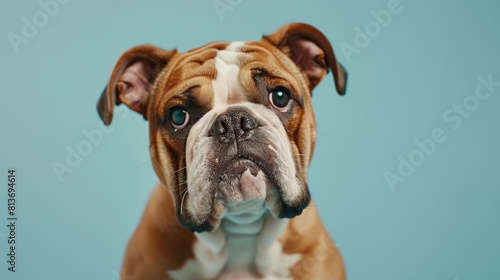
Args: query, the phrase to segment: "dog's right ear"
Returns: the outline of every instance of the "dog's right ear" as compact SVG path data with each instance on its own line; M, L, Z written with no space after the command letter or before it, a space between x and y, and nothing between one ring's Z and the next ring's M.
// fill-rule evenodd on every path
M146 44L134 47L126 51L119 59L113 70L108 84L104 90L97 104L97 109L101 118L106 125L110 124L112 119L114 106L123 102L131 109L141 114L147 119L147 109L149 97L148 91L149 87L153 84L157 76L175 54L177 54L177 50L164 50L158 47Z

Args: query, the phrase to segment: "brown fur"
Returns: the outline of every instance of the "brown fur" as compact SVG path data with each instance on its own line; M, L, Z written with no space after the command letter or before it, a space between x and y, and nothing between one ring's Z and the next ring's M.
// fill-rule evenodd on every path
M114 105L122 102L143 115L150 123L151 156L154 168L160 180L152 193L140 222L128 245L123 263L121 278L125 280L140 280L169 279L165 271L180 269L193 255L192 245L197 240L195 235L179 223L176 217L186 185L185 158L185 138L173 136L161 129L159 124L169 107L187 99L185 92L189 89L191 95L199 104L199 110L210 110L214 94L211 82L217 75L213 59L219 50L225 49L229 42L215 42L187 52L166 51L150 45L143 45L130 49L119 59L108 84L98 104L98 110L105 124L111 123ZM267 73L262 78L266 84L286 83L290 89L300 97L300 106L295 106L290 117L283 117L282 121L288 134L295 160L298 178L307 190L307 169L312 158L316 137L316 127L311 102L311 91L331 68L339 94L345 94L345 71L335 59L332 48L324 35L313 27L305 24L294 23L284 26L260 41L246 42L240 51L246 55L241 55L239 81L248 101L258 99L256 86L251 73L259 68ZM313 202L301 215L291 219L279 240L286 254L300 253L302 257L291 271L294 279L343 280L345 276L342 258L321 221ZM319 46L313 51L318 53L307 67L317 67L316 72L301 71L302 56L293 61L298 51L296 41L305 38ZM137 83L123 75L131 65L138 62L146 65L143 70L144 77Z

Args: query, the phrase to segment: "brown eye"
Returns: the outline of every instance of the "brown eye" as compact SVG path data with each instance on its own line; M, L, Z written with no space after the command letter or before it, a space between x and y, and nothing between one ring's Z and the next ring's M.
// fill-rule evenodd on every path
M283 87L277 87L270 92L269 98L272 105L272 106L281 111L282 111L288 106L290 99L290 95L289 90Z
M176 108L171 111L170 118L172 126L176 129L182 129L186 127L189 122L189 115L187 111L183 108L181 107L177 107L179 108Z

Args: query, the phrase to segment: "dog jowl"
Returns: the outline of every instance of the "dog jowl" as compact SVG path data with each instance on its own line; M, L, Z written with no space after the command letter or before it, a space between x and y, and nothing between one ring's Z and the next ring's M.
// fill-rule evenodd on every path
M98 111L105 124L111 124L114 106L123 103L149 121L152 164L160 181L153 191L142 218L128 245L122 268L122 275L132 275L139 279L344 279L344 269L340 255L324 227L312 202L307 183L307 170L313 153L316 136L316 127L311 102L311 91L331 69L338 94L344 95L346 85L346 72L336 60L331 44L321 32L307 24L293 23L284 26L258 41L214 42L180 54L177 50L165 50L152 45L142 45L131 48L120 57L98 104Z

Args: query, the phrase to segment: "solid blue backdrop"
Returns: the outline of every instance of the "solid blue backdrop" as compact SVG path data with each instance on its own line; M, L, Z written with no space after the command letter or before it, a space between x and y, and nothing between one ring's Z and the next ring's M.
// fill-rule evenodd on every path
M111 127L104 128L94 107L117 59L127 48L149 42L168 49L188 50L216 40L256 40L288 22L306 22L320 29L331 41L338 59L350 73L345 97L336 94L330 73L314 91L313 100L318 127L316 151L309 172L309 185L322 219L342 252L349 279L413 280L500 279L500 228L499 147L500 78L499 59L500 39L498 35L500 4L496 1L413 1L409 0L305 1L61 1L9 1L1 4L0 123L1 138L0 163L3 185L0 191L0 220L7 225L7 169L16 168L17 178L16 273L9 272L5 260L0 266L0 279L117 279L125 247L139 220L148 197L157 179L149 157L148 123L139 115L120 106ZM9 231L6 226L0 226L0 259L7 260ZM102 139L89 143L86 135L104 130ZM80 150L85 156L73 155Z

